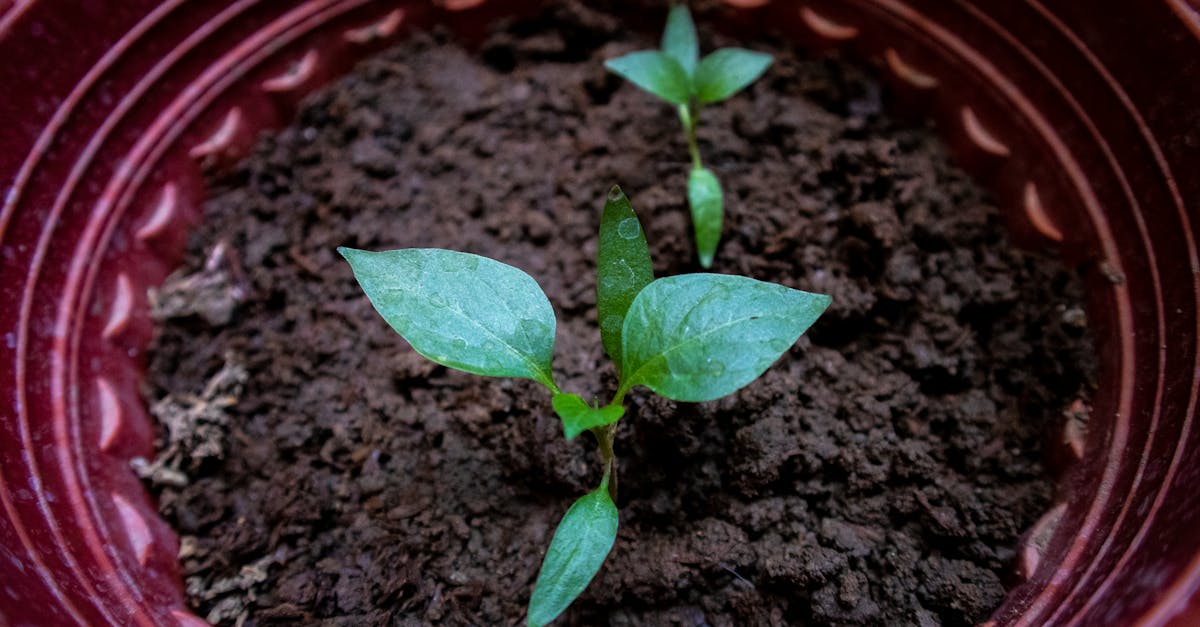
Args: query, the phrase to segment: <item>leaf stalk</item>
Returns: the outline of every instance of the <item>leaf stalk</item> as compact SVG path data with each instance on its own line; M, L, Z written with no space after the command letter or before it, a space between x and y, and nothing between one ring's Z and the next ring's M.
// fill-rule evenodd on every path
M687 137L689 153L691 157L693 169L701 169L703 166L698 146L697 133L697 124L700 111L700 106L693 100L686 105L680 105L679 109L680 117L682 123Z

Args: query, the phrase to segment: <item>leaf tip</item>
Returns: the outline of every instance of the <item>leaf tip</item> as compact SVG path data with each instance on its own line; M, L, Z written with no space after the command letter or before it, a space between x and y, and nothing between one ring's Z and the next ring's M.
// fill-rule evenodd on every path
M607 197L610 202L615 202L620 200L626 196L620 186L615 183L610 189Z
M713 263L714 259L714 252L701 252L698 254L700 266L706 269L710 269Z

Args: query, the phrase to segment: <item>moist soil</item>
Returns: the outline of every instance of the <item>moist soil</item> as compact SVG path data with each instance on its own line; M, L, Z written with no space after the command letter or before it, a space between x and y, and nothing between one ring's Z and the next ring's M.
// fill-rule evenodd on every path
M263 140L248 159L218 180L183 268L151 295L159 325L145 391L162 428L159 459L136 464L182 540L181 561L189 599L200 615L221 624L518 625L554 526L571 502L597 484L601 468L590 435L567 443L544 390L532 382L476 377L423 360L375 314L334 248L444 247L492 257L527 271L544 287L559 317L554 369L564 389L607 399L616 382L599 340L593 295L598 220L608 186L621 183L642 217L658 276L698 271L684 197L688 153L675 111L602 70L603 59L656 44L650 34L629 33L607 9L570 4L503 26L470 51L443 33L415 35L306 101L291 127ZM727 399L701 404L670 403L643 390L632 393L618 436L621 526L615 549L590 587L559 622L574 625L965 625L986 619L1013 582L1014 547L1055 496L1042 451L1091 390L1092 362L1078 279L1050 257L1018 251L1007 243L1003 221L985 194L951 164L929 126L897 122L880 110L884 92L867 72L766 40L751 43L778 56L768 74L741 95L703 112L700 150L724 183L727 217L714 272L740 274L834 296L831 308L762 378ZM733 43L701 26L704 50Z

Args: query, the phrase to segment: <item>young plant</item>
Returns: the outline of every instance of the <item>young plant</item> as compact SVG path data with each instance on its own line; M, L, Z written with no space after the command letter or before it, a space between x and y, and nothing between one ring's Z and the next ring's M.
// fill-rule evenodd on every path
M701 402L723 397L750 383L775 362L828 307L830 298L744 277L713 274L691 274L654 279L649 252L640 223L624 193L614 185L607 198L601 219L597 269L597 305L602 345L618 369L618 385L611 403L589 405L581 396L560 390L551 371L556 322L552 305L533 278L514 267L477 255L440 249L405 249L377 252L338 248L375 309L418 353L441 365L475 374L533 379L548 388L568 440L587 430L595 435L604 469L598 488L577 500L566 513L550 541L528 608L526 624L538 626L551 622L586 588L614 544L618 527L616 462L613 447L616 423L623 416L625 395L640 385L674 401Z
M720 183L712 171L703 167L697 141L697 126L703 105L725 100L758 79L774 61L770 55L739 48L723 48L713 52L701 60L694 23L686 6L678 5L671 9L662 38L661 49L635 52L605 61L606 68L642 89L676 106L686 134L692 165L689 177L687 197L692 216L699 261L704 269L711 266L720 237L723 219L723 201Z

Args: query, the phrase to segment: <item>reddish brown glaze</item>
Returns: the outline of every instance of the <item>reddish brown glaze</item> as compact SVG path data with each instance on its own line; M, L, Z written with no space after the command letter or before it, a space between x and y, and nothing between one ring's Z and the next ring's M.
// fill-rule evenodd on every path
M0 186L0 547L0 621L15 624L194 624L184 606L175 559L178 539L158 518L127 463L132 457L152 455L152 432L136 388L150 331L143 288L160 282L179 257L186 229L198 219L202 167L220 165L243 154L259 130L284 121L298 98L368 52L436 19L475 25L513 7L497 2L386 3L378 0L329 0L196 2L135 0L64 10L53 2L0 3ZM1066 480L1062 505L1032 529L1019 566L1028 576L995 615L995 624L1197 624L1200 616L1200 431L1193 421L1200 384L1198 354L1200 171L1200 11L1184 0L1116 2L941 0L729 0L728 26L753 30L779 29L811 43L845 48L883 66L910 107L934 115L961 160L994 191L1019 241L1057 244L1072 263L1093 264L1089 311L1103 368L1086 438L1063 449L1083 453Z

